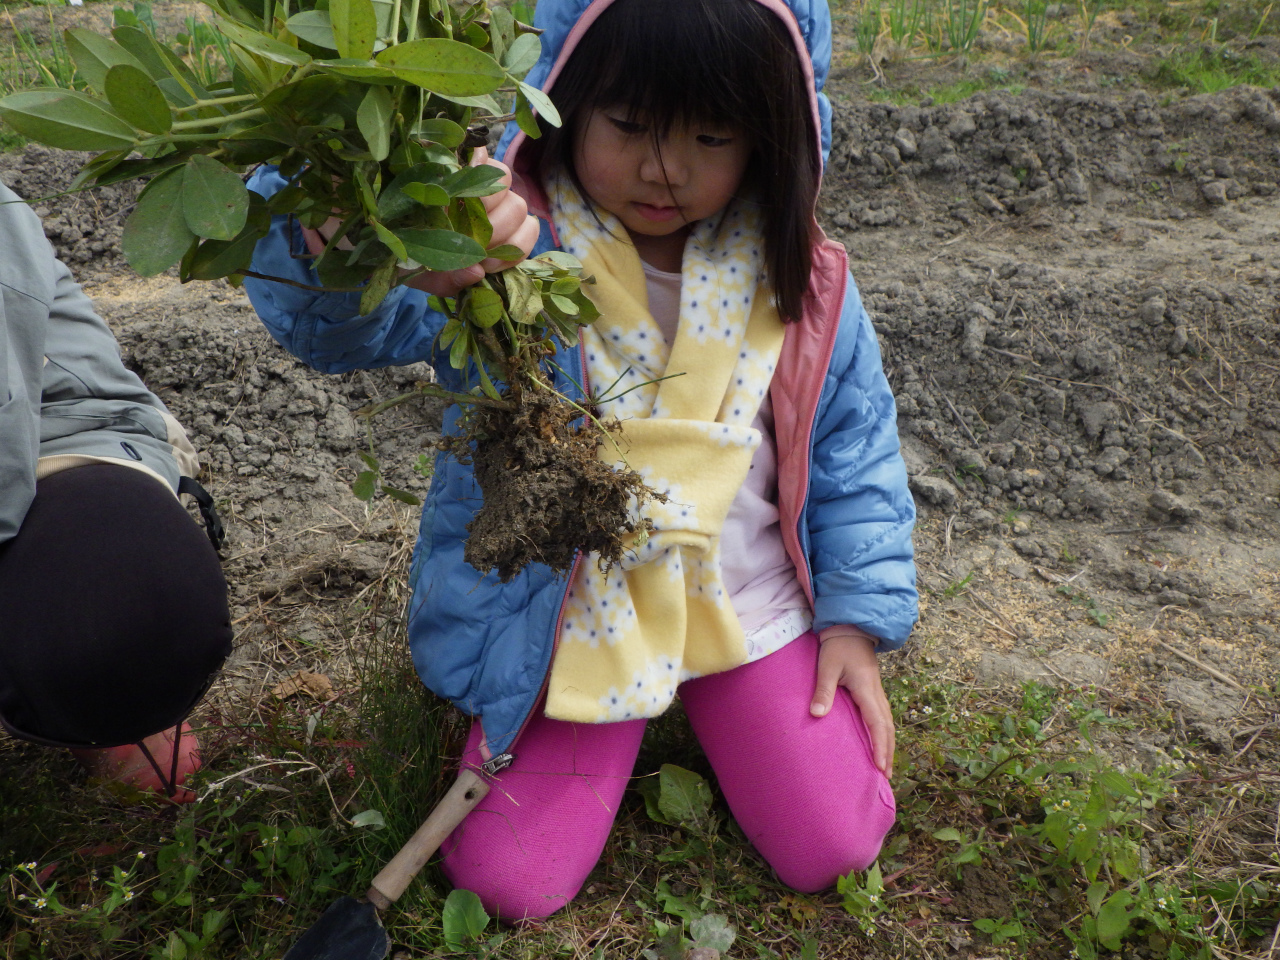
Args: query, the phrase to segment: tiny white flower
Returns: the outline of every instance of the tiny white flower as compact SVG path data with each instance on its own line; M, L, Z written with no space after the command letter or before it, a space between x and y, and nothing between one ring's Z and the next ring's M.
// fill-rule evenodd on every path
M47 904L47 899L43 897L39 897L35 902L36 909L43 909Z
M931 706L926 706L922 708L922 712L926 715L929 715L933 713Z
M1165 909L1167 905L1167 900L1163 897L1159 897L1156 902L1159 908Z
M1083 832L1088 828L1083 824L1077 824L1075 828L1076 832Z
M136 896L132 890L126 890L124 897L125 901L131 901Z
M1061 806L1064 808L1071 808L1071 803L1070 799L1064 798L1061 802Z
M136 859L141 860L145 858L146 854L142 851L138 851L136 854Z
M869 902L873 904L879 903L880 899L878 896L873 894L869 896Z
M38 864L34 861L23 864L24 868L29 871L32 871L36 869Z

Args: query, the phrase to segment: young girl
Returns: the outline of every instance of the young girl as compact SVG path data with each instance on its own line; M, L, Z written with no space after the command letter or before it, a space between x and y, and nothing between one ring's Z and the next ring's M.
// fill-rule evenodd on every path
M535 141L509 130L503 144L515 186L489 202L496 236L528 241L524 203L542 223L536 251L557 244L582 259L603 317L560 362L556 387L580 400L575 382L638 387L600 409L623 420L627 462L671 500L645 508L655 532L633 558L607 573L583 556L567 578L531 568L506 585L478 576L462 559L463 541L480 496L469 467L441 458L426 504L413 564L409 632L416 666L428 686L475 717L464 759L494 777L495 787L443 846L445 873L508 921L548 916L575 896L603 850L648 719L664 711L677 692L733 814L751 842L788 886L814 892L873 862L893 819L893 726L875 655L903 644L917 615L910 535L914 514L874 332L848 274L844 250L822 237L813 213L829 131L829 108L820 92L831 50L826 0L540 0L543 56L528 79L550 93L566 122ZM275 338L312 365L332 372L428 359L444 382L460 383L435 342L443 321L419 290L399 288L373 316L358 316L355 298L248 280L249 295ZM320 242L279 225L260 245L254 270L315 283L292 252ZM267 194L280 187L279 174L263 171L251 187ZM427 285L443 293L474 277L444 275Z

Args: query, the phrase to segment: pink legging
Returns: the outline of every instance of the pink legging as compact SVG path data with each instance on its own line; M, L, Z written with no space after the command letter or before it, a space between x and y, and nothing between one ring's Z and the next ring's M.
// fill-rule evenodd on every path
M896 816L890 784L873 764L867 729L856 706L842 688L829 715L817 720L808 713L816 675L818 639L809 632L768 657L733 670L683 683L679 692L685 710L739 826L785 884L804 893L831 887L839 876L870 866ZM455 886L477 892L486 909L508 921L546 917L571 901L601 855L640 747L645 720L605 724L577 724L547 719L540 714L532 720L516 746L517 761L498 776L490 793L442 845L444 873ZM479 725L473 725L463 761L478 764Z

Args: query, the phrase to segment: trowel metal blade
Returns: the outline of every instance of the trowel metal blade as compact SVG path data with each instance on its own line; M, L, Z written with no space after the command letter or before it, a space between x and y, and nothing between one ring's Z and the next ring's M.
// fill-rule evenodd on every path
M391 939L382 926L376 909L372 903L346 896L333 903L315 924L306 931L284 956L284 960L383 960L390 951Z

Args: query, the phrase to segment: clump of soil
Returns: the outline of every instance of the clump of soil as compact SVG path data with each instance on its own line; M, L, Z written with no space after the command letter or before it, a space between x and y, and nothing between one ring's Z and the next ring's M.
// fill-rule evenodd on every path
M609 438L595 423L572 425L579 412L545 391L528 390L514 411L484 406L475 413L470 434L478 438L473 451L466 437L444 438L441 446L464 461L471 461L485 502L469 527L464 559L483 574L496 570L501 581L508 582L530 563L542 563L561 574L570 570L579 551L599 554L601 563L608 565L619 562L637 530L628 506L634 501L642 503L654 495L635 471L615 469L598 457L598 450Z
M81 285L104 281L112 274L128 269L120 249L120 239L124 224L143 185L140 181L128 181L63 195L77 170L94 155L87 153L73 153L31 144L21 152L0 154L0 180L31 204L59 258L73 268Z

